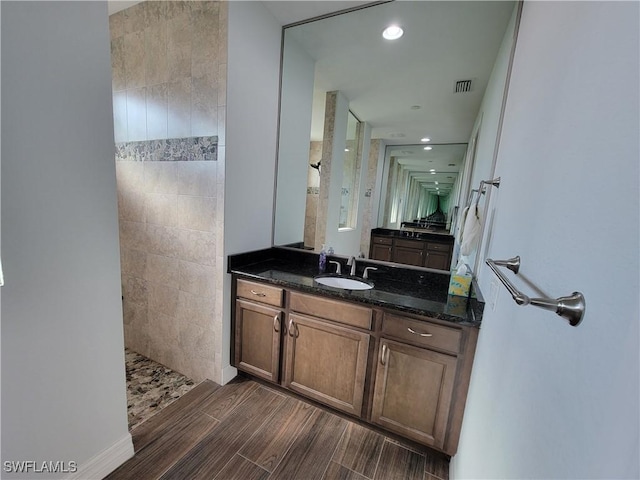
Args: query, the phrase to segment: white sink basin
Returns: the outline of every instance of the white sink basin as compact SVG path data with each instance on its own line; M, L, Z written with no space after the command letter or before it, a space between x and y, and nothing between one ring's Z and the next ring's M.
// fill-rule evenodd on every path
M313 278L318 284L341 289L354 290L367 290L373 288L373 284L362 279L333 276L329 276L325 277L322 276Z

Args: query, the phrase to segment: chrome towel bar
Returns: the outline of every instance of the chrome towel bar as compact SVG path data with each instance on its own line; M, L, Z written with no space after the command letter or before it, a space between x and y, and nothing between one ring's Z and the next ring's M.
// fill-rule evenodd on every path
M584 315L585 309L585 299L581 292L575 292L568 296L560 297L556 299L546 298L531 298L519 291L497 267L505 267L518 275L520 264L520 257L517 256L507 260L497 260L487 259L486 263L492 270L507 289L516 303L525 306L530 304L548 310L555 311L555 313L569 321L571 326L577 326L581 321Z

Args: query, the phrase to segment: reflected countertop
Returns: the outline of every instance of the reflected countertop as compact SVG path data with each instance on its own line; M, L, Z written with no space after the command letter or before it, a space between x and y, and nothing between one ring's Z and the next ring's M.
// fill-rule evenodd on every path
M426 316L440 320L468 326L480 327L484 303L477 287L471 298L448 295L449 277L447 273L427 269L405 268L400 266L364 260L357 260L357 276L361 276L365 266L373 266L379 270L370 271L369 279L373 281L375 288L368 290L346 290L321 285L313 280L318 273L318 254L302 250L274 247L269 249L233 255L228 257L228 272L243 278L259 280L304 292L337 299L341 299L418 315ZM346 272L346 258L338 256L327 256L327 267L330 260L341 262L343 267L342 272ZM331 265L331 272L336 267Z

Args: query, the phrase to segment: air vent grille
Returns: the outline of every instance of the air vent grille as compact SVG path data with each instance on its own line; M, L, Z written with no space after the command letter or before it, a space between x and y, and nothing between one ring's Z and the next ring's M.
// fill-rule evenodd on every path
M472 91L472 80L468 79L470 80L462 80L456 81L454 89L454 93L461 93L468 92Z

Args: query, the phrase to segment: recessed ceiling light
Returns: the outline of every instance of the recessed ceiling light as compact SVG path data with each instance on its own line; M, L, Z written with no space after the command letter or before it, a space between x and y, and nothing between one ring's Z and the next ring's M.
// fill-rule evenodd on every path
M429 172L433 175L434 175L437 173L434 171Z
M394 40L399 38L404 34L403 29L396 25L391 25L384 30L382 34L383 38L384 38L388 40Z
M435 172L435 169L430 169L430 172L433 172L431 173Z
M434 182L436 186L437 185L440 184L436 181Z
M429 142L432 140L428 137L425 137L421 139L421 142Z
M345 148L345 152L349 152L350 150L347 148Z
M427 146L423 148L425 149L423 150L432 150L433 147L429 146Z

